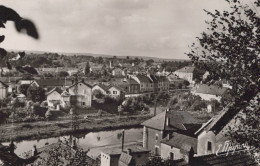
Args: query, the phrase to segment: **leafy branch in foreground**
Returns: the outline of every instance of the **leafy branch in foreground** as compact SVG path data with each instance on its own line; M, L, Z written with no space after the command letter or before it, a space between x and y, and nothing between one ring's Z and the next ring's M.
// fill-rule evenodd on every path
M17 12L10 8L0 5L0 28L5 28L5 25L7 21L12 21L15 23L15 27L17 31L21 33L25 33L35 39L39 39L39 35L36 27L33 22L27 19L22 18ZM1 61L5 61L7 68L11 70L12 68L12 61L16 61L24 57L25 53L23 52L21 52L19 53L17 58L12 58L7 56L7 52L4 48L0 48L0 59ZM20 72L24 73L26 72L32 74L37 74L37 71L33 68L31 66L25 65L27 66L16 66L16 70L20 71ZM5 36L4 35L0 35L0 43L1 43L5 40Z
M220 80L228 80L232 87L233 101L232 99L233 106L229 107L234 115L242 110L243 114L243 121L240 117L240 124L235 131L234 128L230 129L230 135L233 139L235 141L242 144L245 143L254 148L254 152L259 152L260 146L260 131L259 133L260 123L259 99L254 99L259 96L260 74L259 65L260 51L260 17L256 10L260 7L260 1L256 0L251 4L247 4L238 0L226 0L230 7L229 11L220 11L216 10L212 12L205 10L206 14L210 16L211 20L205 22L208 26L207 30L198 37L197 36L198 42L191 45L190 50L187 54L191 59L194 64L209 72L209 76L207 80L210 84Z

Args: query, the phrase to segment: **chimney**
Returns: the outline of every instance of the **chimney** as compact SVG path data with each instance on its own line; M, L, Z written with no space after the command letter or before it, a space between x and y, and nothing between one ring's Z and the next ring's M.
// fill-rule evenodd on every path
M166 137L167 140L170 140L170 133L168 133Z
M129 147L127 150L127 154L130 155L132 154L132 151Z
M35 156L39 153L37 153L37 148L35 144L33 147L32 154L32 156Z

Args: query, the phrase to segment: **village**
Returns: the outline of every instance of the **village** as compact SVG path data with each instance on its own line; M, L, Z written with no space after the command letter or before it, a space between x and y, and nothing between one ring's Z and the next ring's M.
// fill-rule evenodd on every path
M82 1L58 0L54 1L46 0L2 0L0 7L0 136L0 166L256 166L260 164L260 108L259 49L260 25L259 16L260 0L243 1L239 0L227 0L223 2L216 0L163 1L145 0L92 0Z
M200 71L196 73L195 67L191 65L182 67L174 71L167 71L162 66L163 62L153 62L142 65L114 63L115 61L109 61L106 73L106 80L94 79L96 75L99 76L106 68L97 64L86 62L82 62L74 68L36 68L40 76L34 77L25 76L21 77L15 77L7 76L12 72L5 68L1 68L1 108L7 111L2 122L11 125L22 123L32 124L31 132L35 122L54 123L66 120L72 135L80 129L80 125L92 124L99 119L106 121L116 118L123 119L129 117L142 118L137 121L129 122L128 126L122 125L117 121L114 129L143 126L141 142L124 143L118 143L114 145L106 145L102 147L96 147L87 150L87 159L93 164L105 166L115 166L127 158L129 166L134 162L138 165L144 165L151 156L159 156L163 159L169 159L177 164L190 164L195 161L200 162L215 160L214 153L231 153L224 147L228 140L225 136L225 129L235 116L229 116L228 105L230 98L229 90L233 88L224 80L218 84L212 85L203 84L203 80L207 79L208 71ZM47 144L42 147L34 147L39 151L46 153L49 148L57 146L70 151L67 147L80 148L72 137L69 142L59 140L57 143ZM15 140L19 137L19 132L13 132L14 128L7 130L3 129L2 141L7 141L9 137ZM185 95L190 97L185 100L193 103L185 107L181 103ZM26 158L33 157L31 152L23 152L21 157ZM218 126L223 119L227 120L226 125ZM56 132L57 134L46 136L50 137L64 135ZM85 127L83 131L96 131ZM33 163L40 163L41 159L37 158ZM26 132L25 128L20 128L21 133ZM34 138L46 138L41 135ZM45 75L56 75L50 78ZM124 136L121 135L122 142L124 142ZM111 124L102 124L106 126ZM47 128L46 132L51 130ZM223 146L220 150L219 146Z

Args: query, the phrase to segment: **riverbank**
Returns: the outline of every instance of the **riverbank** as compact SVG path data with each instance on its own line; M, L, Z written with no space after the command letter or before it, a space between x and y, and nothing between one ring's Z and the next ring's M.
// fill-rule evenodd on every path
M72 134L82 134L84 133L105 130L124 129L136 127L141 127L141 123L150 118L150 115L138 115L140 116L135 116L113 117L101 117L103 118L98 117L90 119L82 119L78 120L79 126L76 132L71 128L71 120L61 121L51 121L47 122L43 121L42 122L26 123L19 123L11 125L11 124L0 126L0 142L6 142L12 139L17 142L24 140L44 139L45 138L55 137Z

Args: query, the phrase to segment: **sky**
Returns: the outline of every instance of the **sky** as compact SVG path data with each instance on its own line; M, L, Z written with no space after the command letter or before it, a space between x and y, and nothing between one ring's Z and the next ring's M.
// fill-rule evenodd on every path
M13 23L7 23L6 29L0 29L0 34L6 35L6 39L0 46L6 49L42 51L51 52L86 53L90 53L105 54L121 56L142 56L157 57L171 59L189 59L185 54L189 51L189 47L206 28L205 20L209 18L202 9L206 9L210 11L227 9L227 3L223 0L1 0L0 4L15 10L23 17L32 20L36 25L39 31L40 36L40 40L35 40L23 34L18 34L15 30Z

